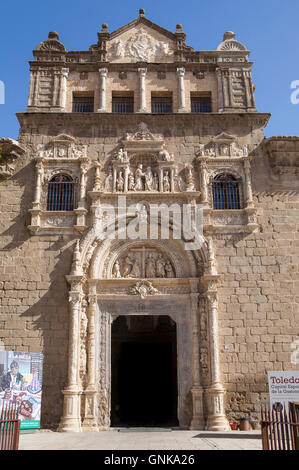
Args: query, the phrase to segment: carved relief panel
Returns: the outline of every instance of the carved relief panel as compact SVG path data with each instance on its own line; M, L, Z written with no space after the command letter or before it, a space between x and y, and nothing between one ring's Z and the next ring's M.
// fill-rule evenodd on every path
M117 278L173 278L177 276L172 262L163 254L155 249L146 247L137 247L131 249L124 255L119 258L114 264L112 272L112 277Z

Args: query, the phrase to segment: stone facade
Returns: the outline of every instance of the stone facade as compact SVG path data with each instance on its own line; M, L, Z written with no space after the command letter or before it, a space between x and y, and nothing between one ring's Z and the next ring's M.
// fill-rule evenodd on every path
M298 271L299 249L298 223L299 207L298 193L299 137L264 137L264 130L270 115L258 113L255 107L248 50L228 31L216 51L195 51L187 45L181 24L172 33L150 22L141 10L138 19L110 34L105 23L98 35L98 42L85 52L67 52L55 31L37 47L30 65L31 74L28 109L17 115L21 126L18 142L5 138L0 139L2 160L1 171L1 298L0 337L6 349L42 352L44 356L42 425L56 427L63 431L98 430L110 427L111 385L111 323L121 315L169 315L177 327L178 421L182 428L228 430L228 421L249 415L252 422L258 423L261 404L267 400L267 370L293 370L299 366L291 362L292 344L298 337ZM183 206L200 204L203 209L203 237L200 249L185 250L183 240L105 238L100 233L110 225L102 209L106 203L115 208L120 196L126 196L127 204L139 204L146 213L149 203ZM213 183L218 174L231 174L239 183L239 207L214 208ZM69 175L75 196L72 208L49 206L49 186L56 175ZM134 96L133 113L112 113L113 93L117 96ZM151 113L152 96L171 97L172 113ZM93 97L94 112L73 112L74 96ZM191 112L192 97L210 97L210 112ZM171 219L170 232L175 229Z

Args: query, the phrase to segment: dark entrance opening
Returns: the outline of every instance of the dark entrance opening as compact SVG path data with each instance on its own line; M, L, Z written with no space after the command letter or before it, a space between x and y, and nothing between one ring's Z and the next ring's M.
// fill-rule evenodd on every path
M176 324L167 316L121 316L112 323L112 357L111 421L111 426L178 426L177 415L177 369L176 336Z

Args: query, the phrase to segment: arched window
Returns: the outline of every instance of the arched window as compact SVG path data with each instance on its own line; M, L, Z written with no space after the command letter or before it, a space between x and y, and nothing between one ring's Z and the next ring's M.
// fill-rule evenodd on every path
M212 183L213 199L213 209L241 209L240 196L240 180L237 180L234 176L227 174L216 175Z
M47 208L48 211L72 211L74 208L74 180L69 176L61 174L53 176L48 185L48 189Z

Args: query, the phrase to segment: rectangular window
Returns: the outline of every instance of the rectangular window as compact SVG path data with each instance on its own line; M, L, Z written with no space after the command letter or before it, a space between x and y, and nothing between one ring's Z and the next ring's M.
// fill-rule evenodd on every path
M191 94L191 112L194 113L207 113L212 111L211 100L211 96L192 96Z
M156 95L152 94L151 101L151 112L154 113L160 113L164 114L165 113L172 113L172 98L171 94L169 95Z
M134 111L134 97L133 93L124 95L126 94L114 93L113 91L112 96L112 112L115 113L133 113Z
M94 112L94 97L90 95L91 96L87 96L73 95L73 105L72 112L80 112L78 113L85 112Z

